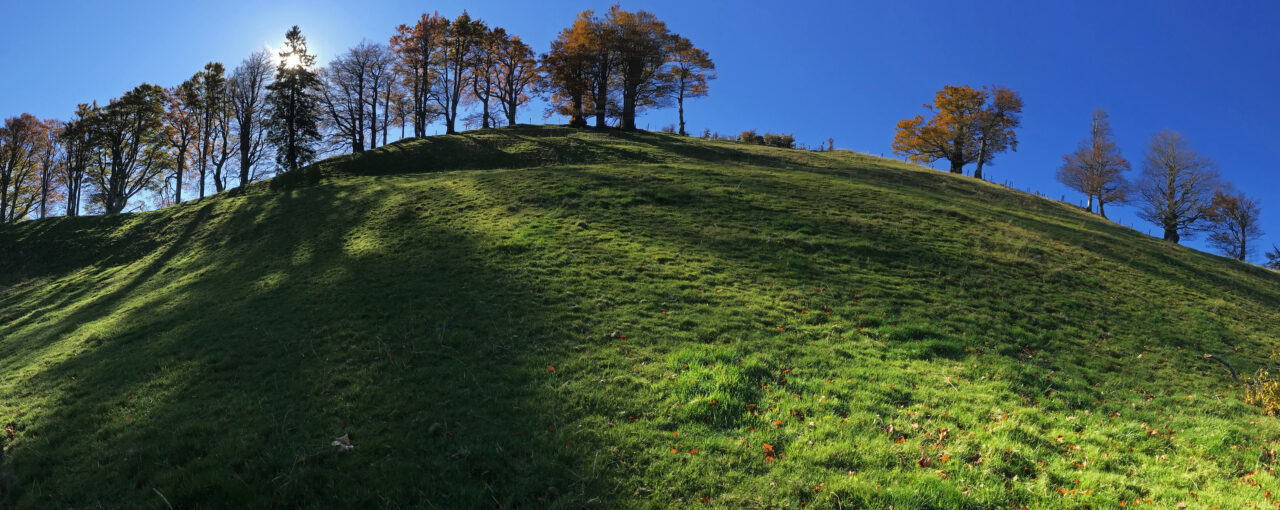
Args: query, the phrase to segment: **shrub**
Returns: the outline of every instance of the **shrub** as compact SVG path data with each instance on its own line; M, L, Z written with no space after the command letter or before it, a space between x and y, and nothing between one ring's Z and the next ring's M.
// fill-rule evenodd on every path
M795 147L795 140L793 136L789 134L782 134L766 133L763 138L763 145L775 147L794 149Z
M1280 415L1280 379L1267 370L1263 369L1258 372L1253 379L1245 384L1245 401L1261 408L1263 412L1269 416L1275 416Z

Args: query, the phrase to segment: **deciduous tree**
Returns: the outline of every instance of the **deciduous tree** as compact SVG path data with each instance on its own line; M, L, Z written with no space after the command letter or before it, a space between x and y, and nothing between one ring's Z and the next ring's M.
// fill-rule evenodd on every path
M198 105L200 101L197 78L194 77L167 91L166 112L167 129L165 131L167 142L172 150L175 169L173 176L174 182L174 203L181 203L184 178L188 168L187 164L193 156L193 146L199 135L200 127Z
M25 217L36 200L38 194L32 185L37 177L38 152L44 138L44 125L33 115L26 113L6 119L0 130L0 222L12 222Z
M447 134L456 133L456 123L461 102L472 73L471 58L474 47L477 45L484 30L484 25L478 20L473 20L465 11L447 25L442 47L435 65L435 87L434 98L444 118Z
M142 190L155 186L160 175L171 163L164 134L166 94L162 87L144 83L111 102L90 116L91 139L97 161L89 166L88 174L96 186L104 211L108 214L120 213L125 209L130 198Z
M305 38L298 27L294 26L287 32L285 44L279 55L280 59L273 82L268 87L267 101L270 106L271 118L268 130L267 142L276 148L276 160L280 168L287 172L295 171L315 157L315 144L321 139L317 125L320 113L317 96L319 81L313 67L316 58L308 52Z
M532 49L517 36L511 36L502 41L499 47L497 57L497 78L495 82L496 93L500 107L509 125L516 125L518 109L529 101L531 90L539 75L539 66Z
M612 35L616 37L617 65L621 96L621 128L631 130L636 129L636 117L639 110L655 104L667 94L666 83L658 78L667 59L671 35L665 24L651 13L641 10L630 12L624 10L617 4L609 9L606 19Z
M366 104L369 91L368 84L371 62L373 58L372 45L363 42L336 58L324 69L320 71L321 82L320 97L329 122L341 137L347 139L353 153L363 152L365 147Z
M964 165L981 161L987 163L1000 151L1016 148L1017 141L1012 129L1016 127L1023 103L1016 93L1002 87L980 90L965 86L946 86L936 94L934 103L923 105L934 114L927 122L922 115L899 121L893 144L893 150L915 162L929 164L943 159L950 163L950 173L961 174ZM992 97L994 91L994 101L988 105L988 99ZM981 178L980 170L975 176Z
M392 65L393 57L389 49L384 44L370 44L363 50L367 53L368 65L368 77L366 81L368 92L365 96L367 109L367 126L369 134L367 141L369 149L378 147L378 136L379 124L378 119L380 102L383 106L382 118L383 128L383 144L387 143L385 125L388 121L389 111L390 90L394 85Z
M1200 156L1188 147L1186 140L1177 132L1166 130L1155 134L1150 141L1143 160L1143 172L1137 191L1143 202L1143 207L1139 212L1140 217L1162 228L1164 240L1176 243L1186 234L1201 228L1209 212L1214 191L1218 189L1218 174L1215 163L1210 159Z
M570 117L569 127L585 127L588 97L592 90L591 70L592 64L590 21L579 16L572 26L562 30L552 42L550 52L542 56L542 65L545 71L545 82L542 88L549 93L550 112Z
M263 158L266 151L265 137L268 111L266 100L267 94L267 86L272 76L271 55L264 49L253 53L239 64L232 73L229 84L230 96L236 127L237 146L239 150L239 185L243 186L251 182L256 176L254 170Z
M1267 261L1264 265L1268 268L1275 270L1280 270L1280 246L1274 245L1273 243L1273 249L1265 254Z
M65 187L65 214L70 217L78 216L82 208L81 195L93 154L92 123L98 109L96 104L79 104L72 120L66 123L60 138L64 149L65 163L62 167L62 183Z
M406 104L412 112L414 136L419 137L426 136L426 127L437 114L432 95L435 84L433 70L433 66L442 51L449 21L435 13L429 15L424 13L414 26L400 25L390 40L390 47L395 56L394 71L403 84L407 97Z
M1253 247L1252 242L1263 234L1260 225L1261 212L1256 200L1241 193L1235 193L1219 190L1214 193L1207 215L1209 223L1209 243L1226 255L1242 261L1246 259Z
M43 123L43 139L37 152L39 169L38 181L39 185L39 218L47 217L49 205L61 197L57 185L57 180L61 174L60 170L65 161L62 145L60 139L64 123L56 119L46 119Z
M984 178L982 172L984 164L990 163L996 154L1009 150L1016 151L1018 143L1014 129L1020 126L1021 114L1023 104L1020 94L1006 87L993 86L985 90L991 102L977 115L976 123L979 136L978 143L978 153L975 170L973 176L978 179Z
M1105 203L1126 201L1130 185L1123 174L1130 169L1130 164L1121 154L1110 127L1107 113L1099 108L1092 113L1090 136L1081 142L1075 152L1063 156L1063 164L1057 175L1058 181L1086 195L1088 202L1087 209L1092 211L1095 198L1098 204L1098 214L1105 216Z
M214 159L215 147L219 132L218 125L222 120L226 99L226 84L225 69L220 62L210 62L191 79L197 83L198 100L196 104L200 127L198 134L198 156L197 165L199 177L198 187L199 197L204 198L210 161Z
M500 27L489 28L481 22L476 21L477 39L476 43L473 47L470 60L471 72L471 97L481 108L480 116L482 129L493 127L496 123L490 108L492 100L496 92L498 77L498 58L507 39L506 30Z
M684 112L684 100L706 96L709 90L708 81L716 78L715 66L706 51L695 47L687 38L673 34L671 41L668 59L671 65L664 77L669 83L675 97L678 109L679 129L678 133L682 136L687 136Z

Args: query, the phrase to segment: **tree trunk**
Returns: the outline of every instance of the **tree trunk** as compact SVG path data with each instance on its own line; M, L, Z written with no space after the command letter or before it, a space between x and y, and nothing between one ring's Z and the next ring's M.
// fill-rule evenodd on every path
M46 217L46 208L48 192L49 192L48 176L47 174L42 176L41 181L41 194L39 211L39 217L42 219Z
M625 130L636 130L635 118L637 109L636 100L636 91L628 91L624 89L623 107L621 128Z
M957 174L962 174L964 162L962 158L958 159L950 159L951 166L950 169L950 173Z
M176 177L175 196L175 204L180 204L182 201L182 190L183 176L185 169L185 155L178 157L178 165Z
M575 97L573 100L573 106L572 115L569 123L569 127L578 128L586 127L587 123L583 113L583 101L581 97Z
M986 146L987 144L985 135L980 140L978 156L975 169L974 177L980 180L983 178L982 173L986 152Z
M1098 212L1101 217L1106 218L1103 200L1099 196L1098 205Z
M1163 240L1170 241L1176 244L1180 242L1180 237L1177 231L1176 227L1164 226L1164 235Z
M375 89L373 92L373 100L371 103L371 109L369 119L369 149L373 149L377 147L378 143L378 136L377 121L378 123L377 112L378 97Z
M252 121L251 114L245 113L245 122L241 125L239 134L240 142L239 153L240 151L239 186L242 187L249 183L250 175L250 154L252 139Z
M1245 259L1247 244L1247 236L1244 230L1246 229L1242 226L1240 229L1240 242L1239 251L1237 255L1237 260L1244 261Z
M679 131L679 136L688 136L686 130L686 126L684 117L683 98L683 94L680 94L677 99L678 105Z

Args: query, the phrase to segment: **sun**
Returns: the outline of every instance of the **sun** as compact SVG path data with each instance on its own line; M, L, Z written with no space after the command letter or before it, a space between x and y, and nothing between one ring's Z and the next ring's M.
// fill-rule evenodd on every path
M272 63L278 66L283 65L283 67L287 69L296 68L301 66L301 61L299 55L293 54L282 58L280 54L280 50L272 48L269 44L264 44L264 46L271 56Z

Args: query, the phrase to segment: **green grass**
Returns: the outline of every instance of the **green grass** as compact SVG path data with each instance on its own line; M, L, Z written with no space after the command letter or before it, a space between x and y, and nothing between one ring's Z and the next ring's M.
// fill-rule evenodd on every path
M1269 506L1280 423L1243 402L1241 387L1207 353L1219 354L1246 375L1263 366L1280 333L1280 278L1275 273L1156 240L1061 204L974 180L850 152L810 153L650 134L521 127L402 142L359 156L340 157L249 189L146 214L34 221L0 228L0 412L15 434L4 441L1 506L27 508L404 507L1008 508L1116 507L1123 501L1195 508ZM348 433L356 449L341 453L329 442Z

